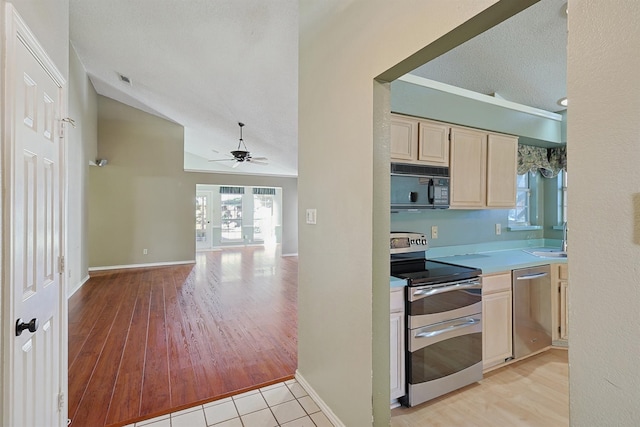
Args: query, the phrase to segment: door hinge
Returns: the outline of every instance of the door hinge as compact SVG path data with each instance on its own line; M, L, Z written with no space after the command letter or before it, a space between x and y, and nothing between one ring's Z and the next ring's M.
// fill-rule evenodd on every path
M64 393L59 393L58 396L58 412L61 412L64 408L65 402L65 398Z
M63 273L65 270L65 260L64 256L60 256L59 259L59 273Z
M558 326L558 332L561 333L561 328L562 327Z
M448 134L448 141L451 141L451 129Z

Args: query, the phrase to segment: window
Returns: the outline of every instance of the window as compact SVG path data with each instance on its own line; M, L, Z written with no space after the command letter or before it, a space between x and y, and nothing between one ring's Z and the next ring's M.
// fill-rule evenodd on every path
M243 241L242 214L242 203L244 191L244 187L220 187L221 207L221 242L227 242L232 241L234 242Z
M509 226L531 226L531 206L530 202L531 198L531 174L529 172L517 176L517 183L516 206L515 208L509 211Z
M275 209L274 200L276 192L274 188L253 188L254 223L253 236L254 241L270 242L275 240Z
M196 197L196 242L206 242L207 240L208 207L208 196L199 193Z
M567 219L567 172L563 170L558 175L558 221L559 225L563 224Z

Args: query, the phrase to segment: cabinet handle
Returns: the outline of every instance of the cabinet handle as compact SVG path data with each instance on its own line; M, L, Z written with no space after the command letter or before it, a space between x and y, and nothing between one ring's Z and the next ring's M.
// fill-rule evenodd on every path
M541 273L526 275L518 277L516 277L516 280L531 280L537 278L543 277L548 275L548 273L544 272L545 273Z

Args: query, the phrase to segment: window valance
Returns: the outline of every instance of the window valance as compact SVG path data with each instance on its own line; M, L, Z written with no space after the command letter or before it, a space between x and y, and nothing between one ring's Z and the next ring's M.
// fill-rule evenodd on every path
M521 175L527 172L539 172L544 178L555 178L561 170L567 171L566 152L566 146L555 148L544 148L519 144L518 149L518 162L517 173Z
M244 194L244 187L237 187L221 186L220 189L220 194Z

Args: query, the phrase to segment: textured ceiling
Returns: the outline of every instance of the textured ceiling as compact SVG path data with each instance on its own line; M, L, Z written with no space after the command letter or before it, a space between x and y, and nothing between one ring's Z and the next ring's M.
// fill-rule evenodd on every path
M297 176L298 0L70 0L70 30L72 43L98 93L185 126L185 157L194 168L230 173ZM485 94L497 93L508 100L552 111L563 109L555 102L566 93L566 33L565 0L541 0L538 4L448 53L415 70L414 74ZM242 137L254 157L269 157L269 165L243 164L232 170L233 162L207 162L207 160L224 158L237 147L239 135L238 121L245 123ZM341 3L316 1L300 26L312 27L313 17L339 12ZM120 81L119 74L129 77L133 84L128 85Z
M70 26L71 40L98 93L185 126L185 149L202 158L202 166L226 172L297 175L297 69L298 47L298 2L294 0L138 0L70 0ZM223 158L238 146L239 132L238 122L244 122L243 138L252 156L267 156L270 165L243 164L231 170L232 162L207 163L206 159ZM118 73L129 77L133 83L130 87L119 80Z
M566 96L566 49L567 37L566 0L542 0L517 15L409 73L488 95L496 93L506 100L554 112L565 110L556 102L561 98Z

